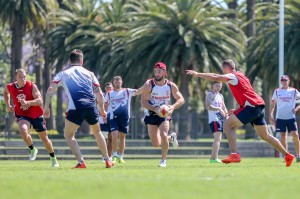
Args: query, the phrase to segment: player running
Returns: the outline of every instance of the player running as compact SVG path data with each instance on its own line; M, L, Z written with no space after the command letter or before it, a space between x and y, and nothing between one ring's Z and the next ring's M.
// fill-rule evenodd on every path
M172 133L168 136L169 127L171 118L169 117L165 118L159 116L159 107L163 105L169 105L170 109L170 114L176 109L177 109L183 105L185 101L176 84L166 79L167 73L167 68L165 64L161 62L157 62L154 67L154 75L155 77L146 81L143 87L142 99L141 100L142 105L145 109L145 116L144 121L147 126L149 136L153 146L156 147L161 147L162 153L162 157L158 166L161 167L167 167L167 160L166 162L169 146L169 142L172 142L174 149L178 147L177 137L176 133ZM171 104L171 93L176 101L174 104Z
M113 84L114 90L107 92L104 99L105 105L107 108L108 115L107 116L107 122L110 126L110 130L112 135L112 156L113 162L124 163L126 162L123 158L125 149L125 140L129 129L130 107L131 100L132 96L139 96L142 92L142 88L138 89L124 88L122 86L123 82L121 76L117 76L113 78ZM118 137L119 139L119 145L118 142Z
M286 166L289 167L292 163L295 157L286 150L279 141L272 135L268 133L264 112L265 108L265 103L263 99L255 92L249 80L243 73L236 71L234 61L230 59L222 61L222 70L226 74L222 75L211 73L199 73L195 71L191 70L187 70L187 74L202 78L207 80L214 81L219 81L228 83L230 89L239 106L235 110L231 109L229 112L229 118L225 121L224 126L224 130L228 140L231 150L231 155L221 161L224 163L239 163L241 160L240 155L237 151L236 142L236 136L235 129L248 123L252 124L257 134L264 140L270 144L276 149L282 153L285 157Z
M106 112L103 105L103 94L100 88L100 85L94 74L83 67L83 53L79 50L75 49L70 53L69 58L70 66L56 75L53 80L47 91L44 112L44 117L50 117L50 112L49 107L51 100L51 98L59 86L63 86L68 97L68 107L66 114L64 136L72 152L75 156L79 164L72 168L86 168L86 164L84 160L75 137L75 133L85 119L87 123L88 123L96 139L97 144L105 159L106 168L110 168L114 165L109 159L105 139L102 134L99 123L99 110L102 116L106 118ZM96 94L99 109L97 109L95 96Z
M8 112L14 112L17 119L19 131L24 141L30 149L29 161L34 161L38 153L38 149L34 147L31 135L29 134L29 130L31 126L35 129L48 152L50 156L52 167L59 167L59 164L55 155L52 143L47 134L46 124L43 115L42 103L43 103L42 97L40 92L37 87L33 82L26 80L26 73L24 69L17 69L15 73L16 77L16 82L8 84L4 91L4 97ZM14 106L10 105L10 97L12 97L13 102Z
M300 94L298 90L289 86L290 80L286 74L281 77L281 83L282 87L274 90L271 103L270 112L270 123L274 125L276 124L276 128L276 132L281 132L281 143L285 149L288 149L287 145L286 132L286 128L291 135L292 135L294 143L295 153L296 151L297 162L300 162L300 157L299 136L295 117L295 113L299 110L300 107L295 108L296 103L296 99L300 97ZM275 106L277 106L276 117L276 122L275 124L274 118L273 111L274 113Z

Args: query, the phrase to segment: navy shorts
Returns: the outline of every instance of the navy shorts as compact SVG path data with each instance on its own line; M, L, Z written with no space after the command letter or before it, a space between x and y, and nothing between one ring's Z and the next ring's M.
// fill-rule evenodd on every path
M108 119L107 122L109 124L110 128L110 132L114 131L118 131L123 133L126 134L128 133L129 129L129 118L127 117L120 117L114 116L114 118L113 119ZM109 118L109 116L107 117Z
M42 132L47 130L46 125L46 124L45 120L43 116L38 117L33 119L34 118L30 118L25 116L16 116L17 118L17 122L19 122L21 120L25 120L29 122L30 122L31 126L37 131L35 132Z
M80 109L74 110L70 110L67 112L66 113L66 119L80 126L85 119L86 121L89 125L93 125L99 122L99 117L100 115L98 110L95 105L95 107L91 107Z
M212 132L212 133L219 132L223 132L223 123L219 121L214 121L209 124L209 125Z
M245 106L240 108L234 112L234 113L239 120L245 125L245 124L250 123L253 125L264 125L266 124L264 110L265 112L265 107L264 105L261 105L253 107L249 106Z
M171 117L169 116L165 118L164 117L160 117L156 114L149 114L151 115L146 115L144 119L144 121L145 125L149 124L150 125L157 125L158 127L165 121L170 121L171 119Z
M276 119L276 132L286 132L286 128L290 134L291 131L296 131L297 129L297 124L295 118L291 119L286 119L288 120L280 119Z
M102 131L106 131L110 133L111 132L110 129L110 125L106 123L102 124L100 124L101 130Z

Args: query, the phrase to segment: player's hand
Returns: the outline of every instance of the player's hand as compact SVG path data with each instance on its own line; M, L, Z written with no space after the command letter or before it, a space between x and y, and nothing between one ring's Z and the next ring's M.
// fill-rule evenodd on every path
M175 110L173 105L168 105L169 107L169 114L170 116L173 112Z
M8 113L9 112L13 112L14 111L14 107L10 105L11 106L7 106L6 108Z
M50 109L48 108L44 108L43 114L45 118L49 118L50 116Z
M269 120L270 124L275 125L275 121L272 115L271 117L270 115Z
M186 70L186 74L191 75L197 75L197 72L193 70Z
M160 115L159 111L160 107L158 106L159 107L155 107L155 111L154 111L159 117Z
M228 117L229 116L234 113L235 109L230 109L227 113Z
M104 110L101 111L100 109L100 113L104 120L105 119L107 118L107 112Z
M19 101L22 106L29 106L29 102L23 99L20 99Z
M295 113L299 110L298 107L296 107L292 110L293 112L294 113Z

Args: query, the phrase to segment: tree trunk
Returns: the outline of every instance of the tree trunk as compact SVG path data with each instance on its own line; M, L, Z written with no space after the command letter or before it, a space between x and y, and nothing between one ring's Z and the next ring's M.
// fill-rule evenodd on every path
M235 11L236 11L236 9L238 5L237 0L231 0L231 1L227 3L229 8ZM235 12L231 14L230 13L229 18L235 19L237 16L237 12Z
M190 95L189 90L189 86L188 88L190 76L186 75L185 75L185 68L183 67L181 62L180 61L180 65L176 66L179 67L181 71L179 74L183 74L181 77L180 81L179 90L183 96L183 97L185 100L185 104L178 110L179 114L178 120L179 124L178 135L179 139L185 139L189 140L190 138L190 130L191 124L190 126L191 121L189 115L189 97Z
M22 67L21 61L22 59L22 43L23 35L24 27L23 29L24 24L22 23L22 19L21 15L17 12L15 14L15 18L16 18L13 22L11 26L12 35L11 52L11 70L10 72L11 82L13 82L16 80L15 77L15 70ZM7 125L8 123L8 127L6 128L8 131L9 132L11 131L11 127L13 123L15 118L14 113L11 112L7 115L9 115Z
M57 93L57 110L56 121L56 125L57 131L61 134L63 134L64 130L64 125L63 108L63 95L62 97L63 92L63 88L61 87L59 87Z
M48 59L49 51L50 50L47 46L47 41L46 44L44 47L44 57L45 61L44 64L44 71L43 75L44 79L43 86L45 90L44 94L43 96L45 100L45 95L48 88L50 86L51 76L52 73L50 72L52 71L50 66L49 63L49 57ZM54 122L53 111L52 102L50 105L50 111L52 115L52 117L46 119L47 130L48 129L54 129Z
M255 0L247 0L247 21L251 21L247 26L247 30L248 44L248 48L251 45L252 39L249 39L249 38L254 36L256 31L256 28L254 20L255 20L255 13L254 8L255 4Z

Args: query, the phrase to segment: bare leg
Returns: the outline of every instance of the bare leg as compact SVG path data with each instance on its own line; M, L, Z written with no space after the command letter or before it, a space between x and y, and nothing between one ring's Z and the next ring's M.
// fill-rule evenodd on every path
M161 143L162 157L163 160L166 160L168 152L169 146L168 134L169 128L169 121L164 121L159 127L161 139Z
M212 151L211 158L212 159L214 160L218 158L218 154L220 146L221 139L222 137L222 133L220 132L215 132L214 134L213 132L214 140L212 147Z
M111 133L108 133L107 148L109 157L113 156L112 155L112 137Z
M104 137L102 133L101 132L100 126L99 123L95 123L97 124L91 125L90 124L91 130L96 139L97 144L104 158L106 159L110 158L108 156L106 142Z
M111 133L112 139L112 153L114 154L111 155L117 155L113 153L116 153L118 149L118 138L119 132L117 129L116 131L112 131Z
M120 138L119 147L119 154L122 155L124 154L125 148L125 144L126 144L125 142L126 136L127 135L121 132L120 133L120 137L119 140Z
M31 146L33 143L31 135L29 134L30 124L27 120L20 120L18 123L19 131L22 137L22 138L26 144L27 146Z
M231 114L227 120L225 120L223 128L225 132L230 148L232 153L237 153L236 140L236 136L235 129L243 125L243 123L233 114Z
M299 144L300 146L299 141L299 135L297 131L292 131L291 133L293 137L295 151L296 153L296 157L299 157L300 155L300 148Z
M280 152L285 156L288 152L283 146L280 141L273 136L274 135L269 134L267 129L267 125L254 125L254 128L257 134L264 140L270 144L276 149Z
M75 133L76 131L79 127L80 126L76 124L71 122L66 119L65 120L65 127L64 136L66 141L72 152L75 156L78 162L80 163L84 162L84 160L82 154L81 154L79 146L76 139L75 138Z
M280 141L283 147L287 150L287 142L286 133L285 132L281 132L281 137Z
M42 131L44 132L38 132L38 134L40 138L48 152L49 153L53 153L54 151L52 143L50 139L48 138L47 131Z
M147 126L148 130L148 134L150 138L152 144L154 148L160 147L161 143L161 138L158 127L156 125L152 125L148 124Z

